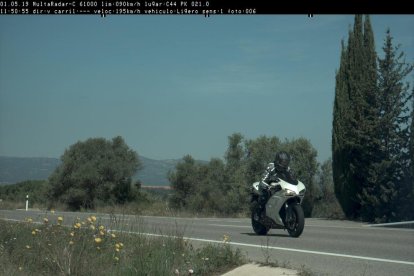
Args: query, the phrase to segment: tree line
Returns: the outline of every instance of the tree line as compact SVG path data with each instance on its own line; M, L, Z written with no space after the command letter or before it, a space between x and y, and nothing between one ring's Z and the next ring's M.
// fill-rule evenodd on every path
M275 153L280 150L287 150L292 156L291 166L298 178L307 185L307 193L304 204L306 214L310 216L315 205L323 199L334 199L323 192L326 191L319 187L318 179L323 177L326 188L332 190L333 185L329 171L321 173L318 169L318 164L316 160L317 153L309 141L303 138L282 141L277 137L262 136L256 139L245 139L241 133L234 133L228 137L228 148L224 155L224 159L214 158L207 162L197 162L189 155L184 156L182 160L168 176L173 189L171 194L167 197L170 207L174 209L206 214L229 215L242 214L249 211L249 196L251 184L260 179L268 163L273 161ZM26 194L31 194L30 202L38 204L46 203L50 208L64 205L69 210L92 209L104 205L121 205L131 202L150 202L148 195L141 191L141 182L132 180L132 176L142 167L138 154L127 146L122 137L118 136L109 141L103 138L92 138L72 144L62 155L60 164L50 176L47 181L29 181L17 184L0 187L0 198L14 201L23 200ZM331 162L326 162L329 168Z
M183 161L177 165L176 170L169 173L169 178L173 191L170 201L172 207L192 210L196 212L207 212L226 215L249 212L250 189L253 183L260 180L269 162L273 162L276 152L284 150L292 155L291 167L298 179L305 183L307 190L304 202L305 215L310 216L316 201L320 198L321 190L318 185L316 176L318 172L317 152L308 140L303 138L282 141L276 136L271 137L263 136L256 139L245 139L241 133L235 133L228 137L228 147L223 160L216 158L211 159L207 164L197 163L191 155L184 156Z

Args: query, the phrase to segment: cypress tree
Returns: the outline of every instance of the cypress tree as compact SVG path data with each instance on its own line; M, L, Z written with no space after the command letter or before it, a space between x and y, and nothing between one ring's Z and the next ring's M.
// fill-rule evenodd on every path
M408 167L408 175L407 186L406 195L405 207L403 211L404 217L402 218L409 220L414 220L414 215L412 211L412 203L414 200L414 87L413 85L412 90L411 97L412 104L411 115L410 138L409 144ZM401 194L404 195L404 193Z
M361 96L360 101L362 112L359 122L360 129L356 138L358 142L359 154L356 158L360 167L358 168L360 177L358 180L358 192L357 197L361 206L360 215L366 220L372 220L375 216L375 206L378 205L378 178L383 174L382 161L383 157L381 142L379 138L379 132L381 128L381 123L379 119L380 109L380 99L378 91L377 56L375 49L374 37L369 16L365 16L363 38L363 48L364 54L362 66L360 90Z
M364 117L365 107L363 90L364 82L364 72L365 68L364 59L365 54L363 44L362 19L362 15L356 15L353 32L353 36L350 36L348 47L348 71L349 77L348 90L350 105L353 111L349 116L350 124L347 131L346 144L345 148L349 157L349 168L346 181L349 195L348 200L352 202L350 210L344 210L345 214L350 218L354 218L359 216L361 206L358 197L359 194L366 178L366 173L364 169L364 147L363 140L366 128Z
M375 161L379 142L373 139L378 122L374 120L378 114L377 101L377 90L376 57L373 33L368 15L363 23L363 15L356 15L353 30L349 32L348 44L346 48L342 50L340 68L336 78L336 86L334 108L333 135L332 145L333 151L333 172L336 195L345 214L348 218L355 218L360 215L361 207L360 197L364 187L369 187L372 173L371 162Z
M410 163L409 163L411 175L411 182L410 180L412 187L412 193L414 196L414 86L412 89L412 96L411 94L412 100L412 105L411 118L410 137L410 142L409 159Z
M408 104L410 97L408 84L404 84L404 80L413 68L401 60L403 53L398 54L398 47L394 48L392 44L392 38L388 29L383 49L385 55L383 59L378 59L379 67L378 83L379 87L379 97L377 97L378 109L378 119L373 118L373 122L377 121L375 134L372 138L373 143L381 143L375 149L376 154L372 156L372 160L368 167L369 171L369 176L360 196L361 202L363 206L362 211L362 218L369 221L390 221L400 219L404 212L407 195L411 190L409 183L408 167L410 162L409 153L409 114Z
M409 121L410 120L409 105L411 97L409 84L404 82L407 76L412 72L414 67L403 60L404 53L399 51L399 46L394 47L392 43L392 37L388 29L383 49L385 55L383 59L379 59L379 80L381 99L381 111L380 115L382 128L381 129L381 139L388 155L392 158L397 158L401 162L400 166L406 167L409 161L408 152L410 132Z
M349 128L350 116L352 112L348 91L349 76L348 67L348 50L342 40L342 45L340 66L336 76L335 98L334 102L333 119L332 141L333 173L335 193L342 208L347 216L351 216L355 201L350 200L353 193L352 186L350 186L347 178L349 173L349 160L350 156L347 147L347 132ZM353 34L350 31L350 40Z
M381 95L383 100L381 117L383 127L382 138L386 147L387 153L387 160L389 160L389 178L387 182L381 184L386 187L393 185L395 197L390 200L390 206L392 210L387 209L383 210L383 215L386 220L392 220L395 215L400 220L404 212L400 212L400 214L394 214L392 213L399 210L401 206L405 201L408 192L412 190L412 182L408 181L410 177L409 168L411 162L410 151L410 127L409 122L410 118L409 107L408 107L411 96L409 84L404 82L406 78L413 70L413 66L405 62L404 57L404 53L399 51L399 45L394 47L392 43L392 37L389 30L387 30L386 37L383 48L385 57L379 60L380 80ZM394 205L392 200L396 201Z

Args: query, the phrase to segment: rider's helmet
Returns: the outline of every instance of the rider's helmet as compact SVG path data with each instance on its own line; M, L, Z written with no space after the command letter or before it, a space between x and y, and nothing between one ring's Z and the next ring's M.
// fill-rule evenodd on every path
M279 171L285 171L288 169L290 161L290 156L287 152L283 151L279 151L281 152L276 153L274 164L276 169Z

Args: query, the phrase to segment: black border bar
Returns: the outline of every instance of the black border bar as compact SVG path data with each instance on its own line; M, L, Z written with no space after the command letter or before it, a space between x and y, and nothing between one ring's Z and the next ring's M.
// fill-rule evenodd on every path
M306 14L311 17L320 14L414 14L414 9L408 0L395 0L391 1L379 0L266 0L179 0L175 1L159 0L130 0L126 1L102 0L93 1L65 0L46 1L20 0L0 0L1 14L56 14L56 11L65 10L72 14L112 14L132 14L119 12L124 10L135 11L143 11L136 14L203 14L226 15L230 14L234 15L275 14ZM150 10L157 11L152 13L146 12ZM57 14L66 14L63 12Z

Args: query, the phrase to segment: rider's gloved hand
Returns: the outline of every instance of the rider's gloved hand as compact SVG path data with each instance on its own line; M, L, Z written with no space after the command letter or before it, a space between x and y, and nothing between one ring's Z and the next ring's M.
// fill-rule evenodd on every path
M260 181L259 186L260 189L263 190L268 190L270 186L270 185L264 182L265 181Z
M275 175L274 175L270 177L270 182L277 182L275 183L279 182L280 179Z

